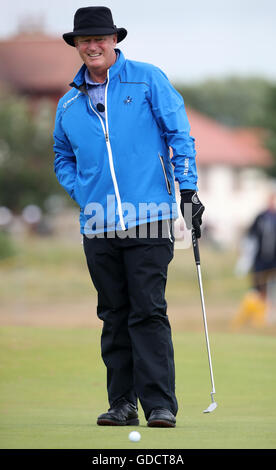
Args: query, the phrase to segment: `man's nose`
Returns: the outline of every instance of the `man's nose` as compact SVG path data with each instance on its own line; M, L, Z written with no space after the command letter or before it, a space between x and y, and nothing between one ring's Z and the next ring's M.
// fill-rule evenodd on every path
M91 39L88 44L88 47L91 49L95 49L95 48L97 44L95 40L96 39Z

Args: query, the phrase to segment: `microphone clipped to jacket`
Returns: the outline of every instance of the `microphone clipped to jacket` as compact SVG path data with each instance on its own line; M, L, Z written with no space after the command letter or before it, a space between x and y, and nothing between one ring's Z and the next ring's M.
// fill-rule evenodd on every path
M100 112L104 112L105 111L105 107L102 103L98 103L96 106L97 110Z

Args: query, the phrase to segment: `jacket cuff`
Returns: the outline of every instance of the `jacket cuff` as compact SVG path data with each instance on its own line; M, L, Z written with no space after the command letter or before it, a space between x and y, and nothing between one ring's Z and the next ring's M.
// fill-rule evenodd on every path
M198 189L198 188L196 184L190 183L181 183L183 184L179 184L179 189L180 191L185 190L196 191L197 193Z

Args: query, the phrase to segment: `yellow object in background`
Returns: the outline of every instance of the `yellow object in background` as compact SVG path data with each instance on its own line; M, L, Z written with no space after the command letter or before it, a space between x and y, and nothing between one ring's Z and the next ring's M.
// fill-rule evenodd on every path
M253 326L258 327L264 326L266 324L267 316L267 305L265 301L261 295L255 290L251 290L253 291L248 292L243 299L239 309L233 321L233 326L238 327L247 323L251 323Z

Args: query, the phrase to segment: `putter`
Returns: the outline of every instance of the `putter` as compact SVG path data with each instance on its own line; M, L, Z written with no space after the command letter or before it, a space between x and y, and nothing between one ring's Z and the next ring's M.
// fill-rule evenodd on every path
M208 355L210 373L212 389L211 396L211 403L208 408L203 411L203 413L209 413L216 409L218 405L217 404L214 399L215 389L213 373L211 357L209 340L207 324L205 305L203 290L202 281L200 261L200 256L199 249L198 240L194 232L194 229L192 229L192 241L195 261L197 269L198 280L201 300L203 318L204 324L206 343Z

